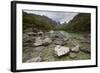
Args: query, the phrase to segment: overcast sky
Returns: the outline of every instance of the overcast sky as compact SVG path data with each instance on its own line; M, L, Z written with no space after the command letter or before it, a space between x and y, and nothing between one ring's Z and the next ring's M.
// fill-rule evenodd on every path
M74 16L78 14L79 13L67 12L61 12L47 11L42 11L28 10L24 10L24 12L31 13L39 15L43 15L48 17L57 22L63 23L66 22L68 23L71 19L73 19Z

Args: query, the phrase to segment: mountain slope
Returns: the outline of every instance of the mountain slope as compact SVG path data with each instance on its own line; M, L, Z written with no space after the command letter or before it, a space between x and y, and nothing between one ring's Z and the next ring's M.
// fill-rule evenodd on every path
M30 14L25 12L23 12L23 26L24 30L28 28L30 28L34 29L34 28L38 30L42 30L47 31L53 29L57 24L58 23L49 18L45 16L38 15L34 14Z
M91 28L91 15L88 13L80 13L74 17L68 24L62 24L64 25L63 29L67 31L78 32L90 32Z

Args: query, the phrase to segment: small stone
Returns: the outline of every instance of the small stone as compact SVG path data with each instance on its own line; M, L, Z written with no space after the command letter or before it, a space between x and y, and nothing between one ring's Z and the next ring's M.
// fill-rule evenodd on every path
M42 60L43 59L39 56L37 57L36 57L26 61L26 62L30 63L31 62L41 62Z
M44 46L40 46L33 49L36 51L41 52L45 47Z
M73 59L77 57L77 54L72 52L70 52L69 55L69 57Z

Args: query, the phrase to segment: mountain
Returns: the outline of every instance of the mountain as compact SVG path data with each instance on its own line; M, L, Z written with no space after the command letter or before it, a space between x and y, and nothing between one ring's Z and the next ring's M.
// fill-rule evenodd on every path
M69 21L71 22L63 24L62 29L66 30L65 31L78 32L90 32L91 28L91 14L89 13L79 13L79 14L75 16L72 20Z
M33 14L27 13L23 11L23 26L24 30L28 28L32 28L34 31L34 29L46 31L53 29L58 23L55 21L46 16L42 15Z

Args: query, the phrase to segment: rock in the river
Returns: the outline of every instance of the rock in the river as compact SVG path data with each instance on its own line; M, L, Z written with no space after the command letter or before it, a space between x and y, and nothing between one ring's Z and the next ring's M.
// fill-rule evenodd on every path
M70 58L73 59L77 57L77 54L76 53L70 52L69 55Z
M53 34L55 32L52 30L48 32L51 34Z
M61 56L69 53L70 51L69 47L65 47L63 46L57 45L54 50L56 55L59 56Z
M33 45L35 46L39 46L43 44L43 42L41 38L42 37L36 37L35 42Z
M45 37L43 40L43 45L49 44L52 43L52 42L51 38L50 38L46 36Z
M67 40L67 37L59 31L53 31L53 33L49 36L54 39L54 38L57 39L55 38L61 39L66 38Z
M86 47L81 47L80 50L86 53L91 53L91 49Z
M32 28L28 28L24 30L25 34L27 32L32 32ZM28 25L28 24L27 23L27 25Z
M40 52L44 49L46 48L44 46L40 46L35 48L34 49L34 50Z
M25 32L23 35L23 39L25 39L29 37Z
M30 63L31 62L41 62L42 60L43 59L39 56L37 57L36 57L26 61L26 62Z
M63 45L64 43L65 42L61 39L55 39L53 42L54 44L59 45Z
M72 53L73 52L77 52L75 53L79 52L80 48L80 46L78 45L74 46L76 47L71 48Z

